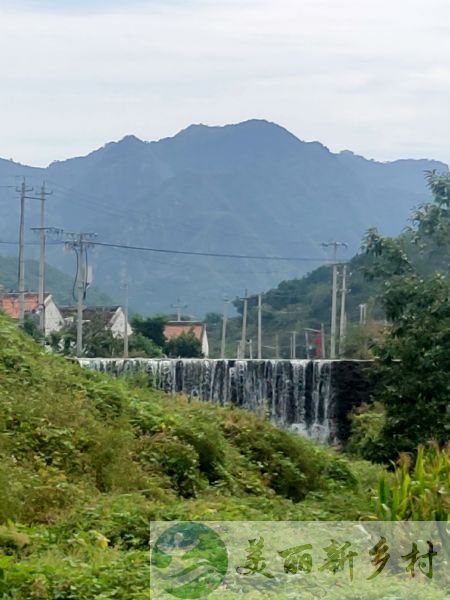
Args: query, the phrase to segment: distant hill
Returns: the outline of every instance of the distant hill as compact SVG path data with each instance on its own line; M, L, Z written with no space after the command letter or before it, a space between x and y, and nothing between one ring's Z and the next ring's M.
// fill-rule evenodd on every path
M318 142L303 142L280 126L265 121L253 120L223 127L190 126L172 138L146 143L133 136L110 143L86 156L53 163L45 169L27 167L8 161L0 161L0 184L14 183L19 175L26 175L30 183L39 185L44 178L55 192L47 201L49 224L70 230L96 231L101 241L186 251L315 258L324 256L320 243L331 239L349 243L348 257L357 250L362 235L369 226L378 226L384 234L395 235L400 232L412 206L429 199L424 177L425 170L447 170L447 165L431 160L402 160L386 163L369 160L347 151L335 155ZM233 297L247 289L254 291L269 289L280 281L303 275L321 262L284 262L209 258L128 251L101 247L92 252L95 283L112 295L118 296L122 271L127 267L130 284L130 303L141 312L167 312L178 297L190 307L185 312L198 316L220 307L224 293ZM0 189L0 207L5 217L0 226L0 238L11 240L18 224L18 204L10 190ZM72 272L73 266L58 248L52 247L48 255L50 263ZM37 222L38 201L29 201L27 222L30 227Z
M73 285L73 278L56 268L48 265L46 267L46 291L52 294L57 304L62 305L70 305L75 303L72 295ZM12 290L17 291L17 274L18 266L17 259L13 257L4 257L0 256L0 286L2 286L7 290ZM26 262L26 287L28 291L38 291L38 278L39 266L36 260L28 259ZM111 298L109 296L94 288L90 288L87 295L86 303L92 305L107 305L112 303Z

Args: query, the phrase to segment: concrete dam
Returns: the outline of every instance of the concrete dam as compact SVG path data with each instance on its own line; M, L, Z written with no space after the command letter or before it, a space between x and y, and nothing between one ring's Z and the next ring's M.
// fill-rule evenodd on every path
M78 359L81 367L108 373L114 376L123 376L140 371L149 375L149 385L172 394L181 394L220 405L231 405L252 411L260 415L266 415L276 425L321 442L330 444L343 442L348 438L350 431L349 415L354 408L369 400L373 386L369 377L371 362L352 360L273 360L191 359L151 359L145 358L123 359Z

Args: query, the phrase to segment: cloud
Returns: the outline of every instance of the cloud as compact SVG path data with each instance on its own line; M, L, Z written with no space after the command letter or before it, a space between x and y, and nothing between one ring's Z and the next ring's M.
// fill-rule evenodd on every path
M363 2L355 0L226 0L102 2L40 3L40 11L23 0L0 10L0 23L2 88L0 92L0 155L38 164L82 153L131 132L146 140L167 136L193 122L221 124L259 116L279 122L303 139L319 139L335 150L346 148L381 159L426 155L447 160L449 132L448 108L450 97L448 59L450 55L450 39L441 23L450 17L450 7L445 0L430 0L425 8L422 0ZM70 14L50 9L53 4L63 4Z

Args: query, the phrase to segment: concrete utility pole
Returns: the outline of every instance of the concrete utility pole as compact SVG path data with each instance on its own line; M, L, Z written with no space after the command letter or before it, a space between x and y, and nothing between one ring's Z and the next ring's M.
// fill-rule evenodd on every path
M20 214L19 237L19 314L19 322L23 324L25 311L25 202L27 193L33 191L34 187L27 188L25 176L20 187L16 188L16 191L20 193Z
M228 309L229 299L225 298L224 299L224 303L223 316L222 325L221 348L221 355L220 353L221 358L225 358L226 344L226 334L228 314Z
M258 295L258 327L257 350L257 357L258 359L262 359L262 296L260 292Z
M295 359L296 357L296 331L292 331L291 334L291 359Z
M364 303L359 305L360 313L360 325L364 325L366 323L367 319L367 304Z
M177 313L177 321L180 322L181 320L181 311L182 309L186 309L189 306L186 304L181 304L180 299L181 298L177 298L177 302L176 304L172 304L171 307L176 309Z
M98 235L94 233L86 233L66 233L69 239L66 243L66 246L74 250L77 257L77 272L76 276L77 290L77 329L76 352L77 357L81 357L83 348L82 344L83 332L82 322L83 316L83 302L86 296L87 286L88 257L87 252L92 240Z
M31 229L35 231L39 231L39 243L40 247L39 262L38 289L39 315L39 321L40 330L45 337L45 304L44 300L45 288L45 256L46 236L47 232L55 234L59 233L63 230L51 227L45 228L45 204L46 196L50 195L54 192L46 190L45 182L42 183L40 194L40 200L41 204L40 209L40 227Z
M346 295L349 290L347 289L346 284L347 267L345 264L343 267L342 279L341 298L340 328L339 337L339 356L342 357L344 353L345 349L346 327Z
M125 321L124 328L124 336L123 340L124 344L123 349L123 358L129 358L129 333L128 329L129 297L129 289L128 280L126 276L122 285L122 289L124 290L124 317Z
M325 336L325 327L323 323L321 323L321 351L322 355L321 358L324 359L326 358Z
M244 298L240 298L243 302L243 314L242 323L241 346L241 354L240 358L245 358L246 352L247 328L247 322L248 300L248 293L246 288Z
M333 247L333 252L332 263L333 267L332 272L332 296L331 319L330 353L330 359L336 359L336 337L337 315L337 284L338 274L337 253L338 247L343 247L347 248L347 244L342 242L336 242L322 243L322 247L326 248Z
M253 341L251 338L248 342L249 350L249 357L252 361L253 357Z
M38 278L38 299L40 311L39 312L39 329L45 337L46 326L45 309L45 301L44 297L45 293L45 259L46 241L48 236L59 237L63 232L63 230L55 227L40 227L30 228L34 231L39 233L40 241L39 275Z

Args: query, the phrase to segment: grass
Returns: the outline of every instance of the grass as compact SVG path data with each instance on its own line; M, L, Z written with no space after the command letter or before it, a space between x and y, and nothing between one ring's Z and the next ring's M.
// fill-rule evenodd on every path
M46 354L5 317L0 316L0 598L19 600L32 598L81 600L87 598L147 599L149 520L348 520L375 518L371 489L375 488L381 469L363 461L355 461L274 427L251 413L170 397L133 382L113 380L104 375L83 370L60 357Z

